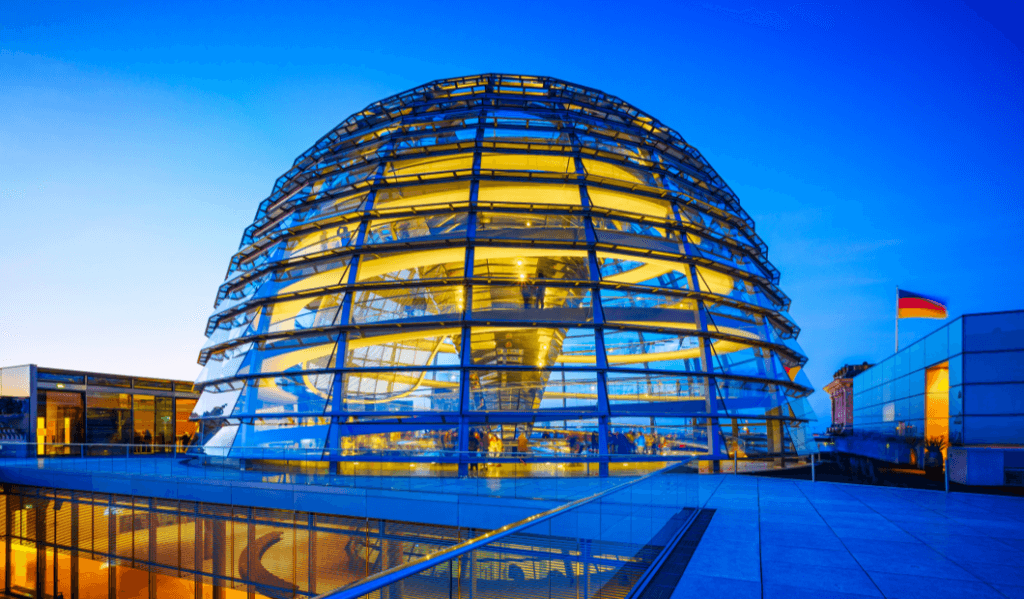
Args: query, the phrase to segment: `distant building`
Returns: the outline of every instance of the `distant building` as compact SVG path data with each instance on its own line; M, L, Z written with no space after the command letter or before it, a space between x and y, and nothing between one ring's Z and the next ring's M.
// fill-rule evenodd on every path
M823 388L829 394L831 401L831 411L832 423L831 432L836 432L853 427L853 377L872 366L866 361L859 365L845 365L834 373L834 380Z
M118 375L22 365L0 368L0 451L5 455L24 453L34 444L32 453L52 455L102 454L129 451L137 452L171 451L175 447L187 445L195 436L197 424L188 420L198 398L191 381L186 381Z
M872 432L887 436L941 441L950 447L950 475L953 480L970 484L998 485L1024 483L1024 310L1006 312L969 314L950 321L934 332L853 377L853 414L858 432Z

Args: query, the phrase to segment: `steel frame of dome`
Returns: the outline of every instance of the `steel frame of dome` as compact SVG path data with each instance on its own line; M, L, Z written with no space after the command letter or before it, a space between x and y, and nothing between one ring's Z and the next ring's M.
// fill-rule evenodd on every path
M209 322L197 385L203 392L192 416L203 424L197 450L235 457L273 457L273 451L300 449L319 460L425 460L466 464L517 453L516 459L588 461L643 460L698 453L715 460L736 454L805 453L810 442L803 423L814 416L805 399L812 389L800 367L806 362L766 247L734 194L696 149L659 121L616 98L585 87L546 77L487 74L432 82L371 105L349 118L300 156L263 202L232 261ZM649 436L644 453L636 451L637 433Z

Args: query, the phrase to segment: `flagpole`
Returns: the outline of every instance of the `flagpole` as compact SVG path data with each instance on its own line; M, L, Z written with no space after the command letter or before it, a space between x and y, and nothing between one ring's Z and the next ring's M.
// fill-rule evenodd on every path
M895 319L895 353L898 353L899 349L899 287L897 286L896 318Z

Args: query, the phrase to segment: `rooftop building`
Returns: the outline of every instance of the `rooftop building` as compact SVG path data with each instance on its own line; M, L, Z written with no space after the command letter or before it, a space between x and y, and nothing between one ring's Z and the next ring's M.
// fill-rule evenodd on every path
M845 365L834 373L834 379L822 389L830 395L832 423L829 431L838 432L853 427L853 404L852 377L872 366L868 362L858 365Z
M952 320L928 335L853 377L853 425L857 433L875 433L890 451L887 461L921 464L927 462L915 442L941 449L941 454L950 456L950 476L956 482L980 485L1024 484L1024 345L1024 311L966 314ZM844 442L839 437L836 448L842 450ZM909 451L896 451L905 446Z
M194 440L197 427L189 418L198 397L189 381L79 371L32 365L0 367L0 453L7 455L25 454L52 455L100 455L165 451L176 447L182 451Z

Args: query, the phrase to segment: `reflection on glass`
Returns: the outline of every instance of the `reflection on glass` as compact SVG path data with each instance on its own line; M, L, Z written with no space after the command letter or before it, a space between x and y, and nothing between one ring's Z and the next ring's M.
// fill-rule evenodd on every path
M458 370L427 371L415 371L349 373L342 375L343 409L349 412L387 412L434 411L455 412L459 410L459 400L458 393L460 374Z
M400 242L424 238L429 238L433 240L465 237L468 215L464 213L448 214L399 218L378 219L371 222L367 230L365 245L373 245Z
M643 331L619 330L606 330L604 335L609 367L636 368L648 367L683 372L701 372L702 341L700 337Z
M584 287L570 287L545 284L545 280L534 280L520 285L504 286L477 285L473 287L473 319L485 321L503 320L524 321L562 321L572 323L581 323L592 322L593 318L592 289Z
M86 397L86 443L95 445L94 452L107 453L114 449L103 445L116 444L130 444L133 438L132 417L132 402L130 394L120 393L89 392Z
M586 240L583 218L579 215L489 211L478 213L476 238L480 240L493 239L524 240L542 240L572 242L582 242Z
M603 252L598 251L597 258L602 281L611 283L647 286L678 290L687 290L691 288L689 280L689 267L684 263L677 261Z
M471 409L475 411L499 411L522 412L565 409L592 410L597 406L597 381L595 373L574 371L475 370L470 372Z
M234 405L231 415L268 414L280 413L291 414L299 413L312 414L319 414L323 412L330 398L334 378L333 374L307 374L288 376L249 378Z
M354 295L351 310L351 324L386 323L401 321L430 320L438 316L457 316L464 310L465 292L463 286L440 286L436 287L400 287L357 291Z
M512 280L527 284L550 279L565 281L588 281L587 255L585 251L577 250L560 250L529 248L479 247L475 251L474 274L475 278Z
M44 415L43 422L43 441L46 445L46 452L53 454L70 454L73 449L70 444L83 442L83 397L82 393L54 391L38 391L38 413ZM69 444L63 448L61 444Z
M346 368L356 368L448 366L458 366L461 335L461 327L449 327L433 329L378 329L348 332L346 342Z

